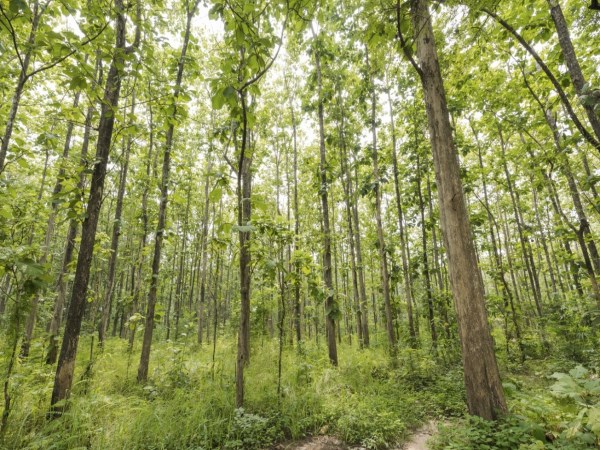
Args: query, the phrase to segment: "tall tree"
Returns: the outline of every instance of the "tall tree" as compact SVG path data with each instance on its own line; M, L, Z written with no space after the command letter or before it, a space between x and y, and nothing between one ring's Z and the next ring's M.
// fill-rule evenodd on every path
M335 317L337 310L336 302L334 297L335 293L333 288L332 271L331 232L329 212L328 189L329 191L328 166L325 139L324 110L323 84L322 77L321 54L322 50L321 33L318 34L312 29L314 44L313 49L316 73L318 102L317 108L319 133L319 145L320 163L319 168L320 186L319 190L322 210L323 236L323 268L325 288L325 300L326 324L328 351L330 361L335 367L338 363L336 336Z
M59 403L68 398L72 384L81 324L87 300L88 283L94 248L97 227L102 203L103 191L115 120L114 111L118 105L126 54L133 52L139 46L141 35L139 24L141 6L139 1L137 12L138 25L136 29L135 40L131 46L126 46L126 18L123 0L115 0L114 6L115 20L115 45L109 71L107 75L98 131L98 137L96 149L96 163L94 167L86 211L86 217L83 223L80 247L65 330L51 398L51 407L54 412L60 413L66 405Z
M424 94L437 183L443 236L448 258L449 275L456 308L461 346L468 408L470 413L488 419L494 419L507 410L485 309L483 281L478 267L462 185L457 153L454 144L443 82L439 65L431 17L427 0L411 0L410 8L417 51L418 62L410 59L419 76Z
M158 219L155 238L152 265L152 273L148 296L142 348L137 375L138 383L147 381L153 332L161 260L162 244L164 239L167 216L167 208L169 196L170 171L171 167L171 153L173 145L175 126L177 122L180 107L178 104L182 89L184 70L190 37L191 22L198 8L199 0L185 0L186 25L180 55L178 59L176 77L171 99L171 105L169 109L169 114L166 120L168 124L165 136L165 143L163 156Z

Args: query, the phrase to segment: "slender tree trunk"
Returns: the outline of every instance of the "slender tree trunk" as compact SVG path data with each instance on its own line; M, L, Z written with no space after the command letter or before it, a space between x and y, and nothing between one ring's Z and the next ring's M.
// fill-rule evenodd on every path
M238 167L238 185L237 189L238 199L238 219L240 251L239 259L240 281L240 296L241 304L236 367L236 404L238 408L243 406L244 398L244 368L250 363L250 329L251 267L250 230L247 229L250 225L252 211L251 206L252 178L251 168L252 160L250 154L250 138L247 120L247 113L246 92L242 91L240 95L243 113L242 138L240 156Z
M503 263L500 243L496 236L495 227L497 226L495 218L491 210L488 194L488 190L481 149L481 145L479 141L478 134L470 123L470 125L477 143L479 167L481 172L481 178L484 196L484 204L487 214L491 244L495 267L494 279L500 281L504 302L505 314L508 314L508 309L510 309L513 327L521 355L522 362L525 357L519 322L512 291L505 277L505 271ZM508 331L506 336L507 344L507 349L509 344Z
M417 193L419 201L419 205L421 224L421 238L423 261L423 273L425 281L425 293L427 301L428 315L428 321L431 334L433 349L437 348L437 332L435 324L433 294L429 264L427 240L427 228L425 220L425 204L422 193L421 180L422 175L423 175L421 167L418 147L416 148L417 156Z
M179 336L179 322L182 315L183 301L183 286L185 275L186 262L188 255L187 245L188 225L190 211L191 195L191 185L192 181L191 179L187 181L189 184L187 188L186 202L183 225L182 228L182 249L180 257L177 278L175 283L176 287L175 294L176 303L175 308L175 340L177 340Z
M47 5L40 8L39 0L34 0L32 8L32 20L28 38L24 54L19 56L20 70L15 89L13 95L11 105L2 139L0 143L0 174L4 171L10 142L14 128L15 122L24 88L29 76L27 72L31 61L32 53L35 47L35 42L41 16L44 12Z
M362 334L364 347L369 347L370 344L368 312L368 299L366 290L365 275L365 268L363 260L362 243L360 228L360 224L358 212L358 198L354 190L354 184L350 176L349 189L349 193L352 200L352 209L354 229L354 236L356 251L357 270L358 276L362 323ZM354 180L358 183L358 174L356 165L354 165ZM376 310L374 308L374 324L377 328Z
M449 262L449 273L454 296L461 342L467 400L469 412L487 419L496 419L498 415L507 411L485 309L483 281L476 262L474 246L460 176L458 157L454 146L443 84L438 61L431 19L426 0L411 0L411 9L419 62L419 72L425 97L439 198L442 229Z
M380 276L386 316L386 328L390 353L393 357L397 352L397 342L394 327L392 305L391 300L389 274L387 256L387 251L381 214L381 192L379 166L377 141L376 114L377 98L374 83L373 75L369 74L369 87L371 95L371 108L370 115L371 123L372 145L371 153L375 200L375 212L378 246L378 250L380 261ZM367 70L370 71L368 56L367 52L366 60Z
M412 290L409 264L407 254L407 240L405 239L404 220L404 214L402 204L402 198L400 192L399 173L397 151L397 140L395 128L394 115L393 106L389 87L387 93L390 117L390 125L392 141L392 156L394 183L395 200L398 217L398 224L400 243L401 257L404 286L407 304L407 309L410 339L415 344L417 339L414 323Z
M127 180L131 147L133 143L133 137L129 136L123 148L121 173L119 179L119 184L112 231L110 254L108 265L106 289L103 301L101 319L98 330L99 345L103 346L109 323L111 309L114 291L115 275L118 257L119 240L121 232L121 219ZM135 109L135 90L132 94L132 100L130 113L133 116Z
M47 223L42 257L39 262L42 265L46 264L50 250L52 240L54 233L55 224L59 203L56 197L62 192L63 182L65 175L64 165L69 156L74 125L73 121L69 121L66 132L61 164L57 177L53 192L53 199L51 203L51 211ZM25 329L25 334L21 346L20 357L25 358L29 356L29 349L37 317L37 311L40 295L41 294L35 293L26 322ZM80 92L76 93L73 103L73 108L77 108L79 104Z
M581 96L585 84L585 80L571 40L569 30L559 2L559 0L548 0L551 14L557 33L559 42L569 74L575 88L577 95ZM592 106L583 104L585 110L591 126L597 139L600 140L600 119Z
M293 138L293 181L294 185L293 190L294 229L294 253L297 253L299 249L300 229L300 223L298 199L298 162L297 139L297 130L294 106L290 99L290 108L292 124ZM301 262L297 260L294 266L296 277L294 284L294 324L296 335L296 340L299 350L302 342L302 311L300 298L301 278Z
M509 24L495 13L486 8L480 9L493 18L505 28L508 32L512 34L526 51L531 55L550 81L559 96L568 116L587 142L600 152L600 141L586 129L575 112L564 90L557 79L532 46L528 44L522 36Z
M210 201L209 196L210 174L212 170L212 157L213 143L211 138L209 143L209 147L207 167L204 188L204 207L202 219L201 242L201 265L200 272L201 276L200 285L200 295L197 312L197 343L202 346L204 321L204 314L206 294L207 265L208 251L208 237L209 211ZM211 128L214 129L214 112L211 112Z
M65 278L69 270L76 244L76 238L79 226L79 220L72 218L69 222L64 253L62 262L56 286L57 296L54 305L52 318L48 327L48 346L46 356L46 364L54 364L58 356L58 350L59 330L62 319L67 286ZM85 122L85 128L80 159L80 170L77 189L82 194L85 182L85 173L84 168L86 164L90 138L93 107L89 106L87 110ZM99 60L96 65L99 66Z
M122 78L119 69L125 66L124 56L126 51L125 30L126 22L124 14L124 8L122 0L115 0L116 20L116 38L115 51L107 77L98 131L98 137L96 151L96 162L93 172L85 219L82 226L82 234L80 248L67 317L66 325L51 398L51 408L55 413L60 414L64 408L59 402L67 399L70 393L73 377L81 324L87 301L88 282L94 249L95 239L102 201L104 184L115 119L113 111L117 108L118 104Z
M138 382L145 382L148 377L149 362L153 331L160 267L161 254L166 224L168 197L168 193L170 178L171 153L175 128L175 122L177 111L177 103L181 90L186 56L190 35L191 22L196 10L198 2L186 2L186 12L187 18L185 32L180 56L178 62L176 80L172 100L172 111L167 121L169 125L166 132L162 168L159 210L152 265L152 273L148 297L142 348L137 376Z
M511 176L508 168L505 149L506 145L502 137L502 133L500 129L500 134L502 153L502 162L513 209L522 252L523 259L528 276L535 303L536 309L538 316L542 317L541 296L539 286L539 280L532 256L530 252L529 244L524 235L523 227L518 199L513 187Z
M143 274L143 270L145 259L145 250L147 243L147 239L149 232L148 201L151 179L151 169L153 162L154 140L154 121L152 104L150 102L149 107L149 115L148 152L146 157L144 186L142 194L141 206L142 228L142 234L139 245L137 265L136 270L137 274L130 314L131 318L138 313L139 307L139 302L142 292ZM130 352L133 348L138 323L138 319L131 323L131 330L128 341L128 348ZM149 81L148 86L148 92L150 98L151 96L151 86Z
M353 294L355 305L358 336L360 348L364 347L363 328L362 322L364 318L359 290L359 279L357 267L355 245L355 235L353 227L352 205L351 196L351 175L348 169L348 159L345 136L345 118L342 103L343 99L339 93L338 97L340 104L340 128L339 132L340 136L340 158L341 172L343 179L344 198L346 207L346 215L350 253L350 257L353 287Z
M329 208L328 196L329 184L327 172L328 166L325 142L324 111L322 88L322 78L320 52L318 48L314 48L314 53L317 78L318 102L319 143L320 155L320 179L321 185L320 190L323 224L323 266L325 287L326 291L325 295L326 325L329 358L332 365L337 366L338 362L336 338L335 316L337 309L334 294L332 276L331 233L330 229Z

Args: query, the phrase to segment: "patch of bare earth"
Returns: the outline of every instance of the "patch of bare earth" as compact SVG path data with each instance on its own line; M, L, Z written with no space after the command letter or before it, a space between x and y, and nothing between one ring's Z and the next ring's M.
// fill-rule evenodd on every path
M304 440L278 444L271 450L365 450L364 447L356 446L348 446L336 437L324 435L305 438ZM400 447L394 447L394 450L427 450L427 443L429 439L436 431L436 423L432 421L424 425L420 428L411 436L410 440Z

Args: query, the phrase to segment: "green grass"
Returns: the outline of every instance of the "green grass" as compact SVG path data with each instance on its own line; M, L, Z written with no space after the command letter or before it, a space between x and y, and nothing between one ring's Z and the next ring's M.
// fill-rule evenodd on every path
M11 381L11 391L14 399L7 432L1 445L8 449L210 449L215 448L238 449L266 448L276 442L324 432L337 435L346 442L372 448L383 448L388 444L406 439L409 432L428 418L464 414L461 374L456 365L441 368L425 350L402 350L397 364L393 368L384 348L361 349L344 344L339 347L340 367L334 368L328 363L326 347L306 342L301 355L291 346L284 350L281 396L277 397L277 341L255 338L250 365L246 372L246 399L244 411L236 410L234 402L235 342L232 338L219 339L214 366L211 359L212 347L200 347L186 341L153 343L149 381L146 385L138 385L135 380L139 354L138 344L129 356L125 340L108 339L103 353L96 349L90 378L81 378L89 361L90 338L84 336L81 340L73 393L68 411L58 420L46 420L55 369L43 364L41 344L33 347L31 357L19 365Z

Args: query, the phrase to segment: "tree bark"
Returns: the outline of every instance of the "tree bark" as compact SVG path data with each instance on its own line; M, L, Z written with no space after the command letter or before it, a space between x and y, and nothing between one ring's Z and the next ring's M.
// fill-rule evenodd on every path
M569 31L559 0L548 0L551 14L557 33L559 42L569 74L577 95L581 96L585 84L585 80L574 48L571 40ZM600 119L592 106L583 104L585 110L591 126L597 139L600 140Z
M454 296L461 342L468 410L472 414L488 419L495 419L507 410L485 309L483 281L477 265L475 251L463 192L457 153L454 146L442 78L438 61L430 14L426 0L411 0L411 11L420 69L419 73L424 91L440 206L441 222L445 246L447 250L449 271L452 290Z
M115 119L114 112L118 105L121 83L121 68L125 65L124 56L126 49L125 31L126 23L123 4L123 0L115 0L116 22L116 42L112 62L107 76L98 131L98 137L96 149L96 162L93 172L85 219L82 226L82 234L79 253L65 330L51 398L51 410L59 415L65 407L58 402L66 401L70 393L73 377L81 324L87 301L88 282L94 249L95 237L102 203L103 191Z
M103 301L101 319L98 330L99 345L103 346L106 332L108 328L114 290L116 268L118 257L119 240L121 232L121 219L129 165L129 159L133 138L130 136L124 145L122 158L123 158L116 203L111 240L111 252L108 265L108 276L105 294ZM134 115L135 105L135 90L132 94L131 114Z
M328 349L329 359L332 365L337 366L338 362L336 337L335 316L337 311L337 307L334 296L332 276L331 233L330 229L329 208L328 196L329 184L327 172L328 166L325 142L324 111L322 84L321 58L319 49L315 48L314 53L317 78L319 141L320 163L319 169L320 175L320 195L322 211L323 227L323 267L325 287L325 312Z
M20 70L16 86L13 95L4 133L0 145L0 174L4 171L6 163L6 158L14 127L15 122L24 88L28 78L28 71L41 16L45 10L45 6L40 9L39 0L35 0L32 10L32 18L30 30L26 46L26 50L23 56L18 55L18 59L20 64Z
M404 213L402 205L402 198L400 192L399 173L397 151L397 140L394 119L394 113L390 91L388 88L387 93L390 117L390 125L392 141L392 158L394 182L394 186L395 200L398 217L398 225L400 244L402 268L403 277L407 306L408 321L410 338L413 344L417 342L417 338L414 323L412 289L409 264L407 254L407 244L405 236L404 223Z
M387 252L381 214L381 192L379 166L377 140L376 115L377 98L374 83L373 75L369 73L369 88L371 96L370 115L372 142L371 157L372 163L375 200L375 212L378 246L378 250L380 261L380 276L386 316L386 328L390 354L395 357L397 351L397 342L394 327L392 306L390 292L390 286L387 256ZM370 72L368 49L366 55L366 62L367 70Z
M148 297L143 340L139 366L138 365L137 381L141 383L147 381L152 340L159 277L162 246L166 225L171 156L177 111L177 103L181 90L186 56L190 35L191 22L196 10L198 0L192 5L186 1L186 27L180 55L178 62L175 85L172 99L173 105L171 113L167 121L169 125L166 132L162 168L159 210L152 265L152 273Z

